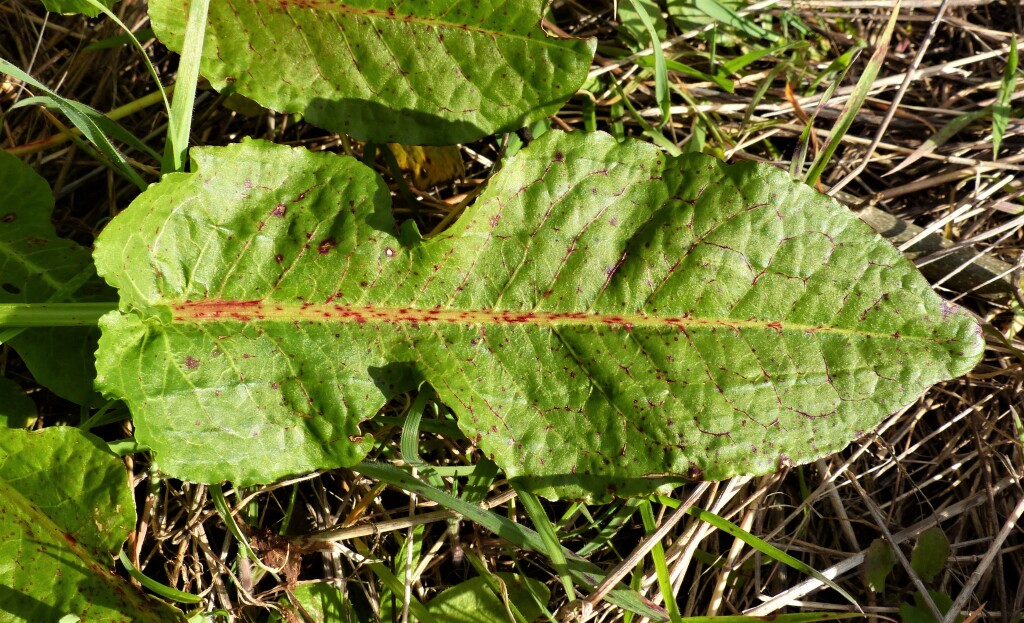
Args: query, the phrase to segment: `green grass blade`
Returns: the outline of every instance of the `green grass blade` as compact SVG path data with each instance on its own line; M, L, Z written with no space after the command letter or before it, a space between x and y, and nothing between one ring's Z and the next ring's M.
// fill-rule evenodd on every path
M190 4L187 24L179 64L175 91L169 117L168 137L162 170L165 173L184 170L187 154L196 89L198 79L209 5L209 0L193 0Z
M100 130L110 137L118 140L136 150L151 156L156 160L161 159L158 153L110 117L86 105L68 100L71 106L84 116L90 119ZM28 106L39 105L58 110L62 110L62 105L55 97L48 95L25 98L20 100L9 109L11 110ZM19 155L19 150L15 149L10 152ZM139 107L143 107L148 102L142 101ZM48 141L44 141L52 146L58 144ZM150 100L151 96L146 96L140 99ZM75 134L82 133L79 129Z
M809 575L833 589L859 609L859 604L850 594L815 569L744 530L731 522L715 514L697 507L691 507L687 512L692 516L711 525L728 534L740 540L755 549L777 561L801 572ZM675 503L674 499L667 501Z
M498 535L519 547L541 553L545 551L544 541L538 533L501 516L474 505L433 487L390 465L365 461L352 468L357 472L407 491L414 492L441 505L446 508L461 515ZM608 594L606 600L625 609L658 621L668 621L664 609L650 603L635 591L619 585ZM600 584L603 578L603 572L598 566L584 559L564 548L570 572L576 581L591 588Z
M662 544L659 540L652 548L650 554L654 563L660 589L670 618L673 623L680 623L681 618L665 558L665 552ZM645 499L639 506L644 527L648 534L654 532L657 528L651 502Z
M1007 127L1010 115L1010 103L1016 83L1016 74L1018 63L1018 54L1017 39L1015 35L1010 41L1010 52L1007 59L1005 69L992 113L993 159L997 159L1003 136Z
M200 603L203 601L202 597L181 591L165 585L147 576L134 566L128 558L124 551L121 551L118 558L131 577L137 580L142 586L161 597L178 603L193 604Z
M536 527L543 540L545 552L558 574L569 601L573 601L577 598L572 579L569 572L566 558L554 527L549 519L545 510L537 497L529 491L523 488L516 487L517 494L524 508Z
M726 24L751 37L762 38L772 42L777 42L781 38L776 34L763 28L747 18L738 14L729 7L712 0L693 0L693 6L710 17L719 22Z
M896 24L901 2L897 0L889 20L877 43L876 48L853 92L845 104L837 122L823 148L817 155L804 179L807 185L814 186L820 178L826 166L852 124L871 89L885 59L891 37Z
M808 613L793 613L777 615L770 617L765 617L738 615L715 616L713 617L703 616L689 617L681 619L681 623L764 623L769 620L773 623L812 623L853 618L864 618L861 613L824 613L810 612Z
M649 36L653 52L652 56L654 64L655 82L655 96L662 114L662 125L670 119L670 101L665 53L662 49L660 38L654 23L644 6L635 0L628 0L636 12Z
M373 561L365 563L394 596L404 595L405 591L403 582L382 563ZM425 606L413 596L408 604L410 613L422 623L439 623L427 610ZM366 546L358 538L355 542L357 552L370 559L371 555Z
M0 58L0 73L5 73L46 93L52 100L54 104L115 167L116 171L128 179L143 191L148 185L131 166L120 152L112 143L95 118L102 114L80 103L63 98L27 73L4 59Z
M894 168L884 173L882 177L892 175L912 164L944 144L963 129L980 118L992 113L992 108L986 107L979 110L955 117L930 137Z

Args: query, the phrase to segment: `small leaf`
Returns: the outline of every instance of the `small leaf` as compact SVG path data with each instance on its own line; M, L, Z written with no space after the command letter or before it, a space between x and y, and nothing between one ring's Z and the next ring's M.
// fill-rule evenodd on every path
M429 601L426 605L427 610L439 621L450 623L493 623L512 620L505 605L506 598L499 598L488 585L486 579L478 576L462 582L444 591ZM539 581L516 574L500 572L492 574L503 582L507 593L507 602L515 605L527 621L536 621L544 611L540 607L546 604L550 597L550 592L546 585ZM544 604L537 604L535 598L539 598Z
M15 428L26 428L34 422L37 416L37 410L35 404L16 383L6 378L0 378L0 427Z
M921 534L912 552L911 565L915 572L926 582L931 582L944 570L949 553L949 542L943 531L937 526L933 526Z
M20 160L0 150L0 210L0 303L29 303L110 300L111 292L96 276L88 250L71 241L58 238L50 219L54 201L46 181ZM97 405L102 400L92 387L95 376L94 354L99 333L96 328L64 328L1 332L0 339L17 351L37 381L64 398L85 405Z
M0 499L4 500L0 514L0 611L24 621L57 621L69 614L88 621L127 620L143 622L178 621L179 612L151 599L111 572L113 557L135 524L135 505L122 461L106 449L104 441L71 427L54 427L35 432L0 429Z
M307 121L324 128L347 133L366 141L427 145L464 143L496 132L513 130L554 113L579 88L587 74L596 43L592 40L550 38L539 26L543 0L527 0L519 2L475 1L396 3L386 0L322 2L318 3L257 0L243 3L211 2L201 70L217 91L231 86L262 105L279 111L302 113ZM160 40L174 51L181 50L187 4L178 0L150 0L149 9L154 30Z
M884 594L886 580L896 564L896 556L891 546L884 539L875 539L871 544L865 554L865 574L868 586L874 592Z
M120 291L120 311L105 315L97 362L100 387L130 404L139 442L153 449L166 473L185 479L246 485L309 470L355 464L374 442L358 428L393 395L426 380L457 416L462 431L512 477L545 496L600 497L647 492L668 481L763 473L835 452L941 380L970 371L984 349L979 327L970 315L936 296L914 266L846 209L768 165L726 164L698 153L669 158L651 145L598 134L550 132L515 154L451 229L424 241L411 225L397 232L389 211L390 193L374 172L352 158L250 141L228 147L195 149L194 173L167 175L111 222L95 244L98 269Z

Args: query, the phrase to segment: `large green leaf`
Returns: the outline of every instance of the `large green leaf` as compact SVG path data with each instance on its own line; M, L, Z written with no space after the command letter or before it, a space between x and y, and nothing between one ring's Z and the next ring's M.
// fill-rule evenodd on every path
M140 441L155 451L161 468L177 477L201 481L266 482L291 473L355 463L372 443L357 428L394 393L425 379L456 412L462 429L513 478L524 478L544 495L623 495L648 490L657 476L717 479L766 472L836 451L937 382L970 370L984 348L978 325L967 313L937 297L912 264L837 203L764 164L725 165L701 154L669 158L651 145L609 137L551 132L510 159L451 230L424 242L410 226L396 234L383 181L354 159L251 141L227 147L195 150L194 173L169 175L110 223L96 244L98 270L121 292L120 311L104 316L97 365L102 389L129 402Z
M547 37L539 25L543 0L508 2L497 0L426 0L415 2L384 0L328 0L321 2L285 2L277 0L256 0L243 2L211 2L201 70L218 91L230 86L264 106L281 111L302 113L309 122L367 140L408 144L451 144L470 141L496 132L512 130L554 113L579 87L587 75L596 41ZM172 50L181 50L188 3L178 0L150 0L150 14L155 34Z
M83 621L127 621L152 622L180 620L179 613L165 605L146 598L144 594L111 572L113 558L134 526L135 508L124 465L98 438L72 427L54 427L35 432L0 428L0 540L0 621L62 621L66 615L75 615Z
M0 150L0 285L0 303L29 303L110 300L112 293L96 276L88 250L71 241L58 237L50 220L54 200L47 182L19 159ZM94 353L99 333L95 328L63 328L25 330L6 340L21 356L37 381L63 397L81 404L94 404L101 399L92 387L95 376ZM7 337L0 333L0 342Z

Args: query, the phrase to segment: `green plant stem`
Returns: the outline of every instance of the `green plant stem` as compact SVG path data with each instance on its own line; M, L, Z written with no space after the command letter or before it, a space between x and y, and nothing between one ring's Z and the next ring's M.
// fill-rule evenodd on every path
M0 304L0 328L18 328L76 326L97 326L100 317L109 312L117 309L117 303L109 302L100 303L60 303L54 304L44 303Z

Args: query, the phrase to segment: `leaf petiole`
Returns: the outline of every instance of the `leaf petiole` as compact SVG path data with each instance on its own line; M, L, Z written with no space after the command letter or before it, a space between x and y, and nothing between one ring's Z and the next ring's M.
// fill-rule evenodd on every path
M32 303L0 304L0 328L64 327L95 326L104 314L117 309L117 302L101 302L99 303Z

